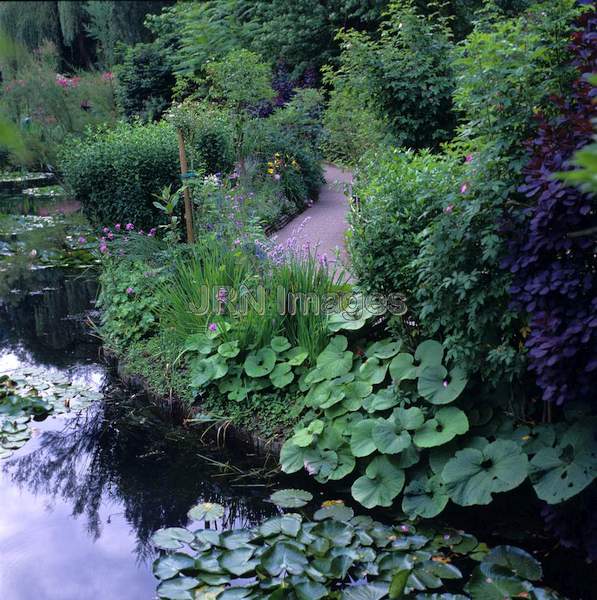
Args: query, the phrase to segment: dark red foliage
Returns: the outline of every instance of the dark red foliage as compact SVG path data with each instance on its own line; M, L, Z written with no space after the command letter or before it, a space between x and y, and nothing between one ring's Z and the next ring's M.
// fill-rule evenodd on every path
M539 115L537 136L528 143L530 159L525 171L525 184L519 189L531 202L531 207L525 211L514 240L510 243L509 256L503 263L515 275L511 293L514 306L528 313L530 332L526 340L530 369L534 372L544 400L558 404L574 400L589 401L597 389L597 273L596 239L597 215L594 196L584 194L554 178L554 173L571 169L570 160L576 151L590 141L593 133L591 118L595 116L595 90L587 81L586 74L597 72L597 12L590 12L581 19L581 30L573 35L570 47L573 63L581 75L565 98L552 98L558 113L554 119Z

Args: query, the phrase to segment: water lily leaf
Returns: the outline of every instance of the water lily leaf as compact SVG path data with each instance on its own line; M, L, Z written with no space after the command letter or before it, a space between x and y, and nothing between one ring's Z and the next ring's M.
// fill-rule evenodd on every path
M238 587L230 587L225 590L217 596L217 600L245 600L252 595L252 590L248 588Z
M308 580L294 585L294 590L299 600L318 600L327 596L328 595L328 591L326 587L320 583Z
M389 370L393 381L398 384L404 380L411 380L416 378L417 368L414 364L414 358L411 354L405 353L400 353L395 356L390 363Z
M402 510L411 518L418 516L425 518L431 518L436 516L442 512L449 501L449 497L445 490L444 485L438 475L430 478L422 476L411 481L406 487L404 491L402 503Z
M415 358L419 363L420 370L426 367L433 366L440 366L443 360L444 350L442 344L434 340L427 340L419 344L415 352Z
M437 405L447 404L455 400L461 393L464 389L467 383L467 379L463 370L457 367L451 370L449 374L444 366L421 367L418 383L418 393L430 402Z
M366 357L375 357L379 359L389 359L396 355L399 351L402 345L402 341L389 339L387 339L378 341L367 348L366 353Z
M298 489L284 489L271 494L270 499L273 503L282 508L297 508L302 507L309 503L313 498L312 494L304 490Z
M483 566L491 564L498 566L521 578L533 581L538 581L543 577L541 565L535 558L520 548L506 545L494 547L483 560Z
M292 371L290 363L278 363L270 374L270 379L273 385L277 388L282 388L290 384L294 379L294 375Z
M503 600L504 598L525 597L521 594L529 594L529 585L522 580L516 577L507 577L501 576L495 577L491 577L484 573L479 566L473 570L472 575L465 587L465 590L473 600Z
M372 431L372 438L375 445L380 452L384 454L398 454L411 445L411 436L392 416L388 419L379 419L376 423Z
M379 359L374 357L368 359L360 366L358 374L359 379L374 385L381 383L385 378L388 368L388 363L381 363Z
M220 566L227 571L239 577L244 575L253 570L258 565L258 561L254 560L250 560L255 551L255 547L242 547L224 552L219 559Z
M329 519L336 520L342 522L347 522L354 517L354 513L353 508L347 507L343 502L339 501L332 504L328 504L317 510L314 514L313 519L319 521Z
M261 564L268 573L273 576L277 576L283 573L295 575L301 575L306 567L308 563L306 556L294 545L287 542L281 542L272 546L265 551L261 558Z
M280 464L283 472L288 474L296 472L304 468L305 450L301 447L296 445L292 440L288 440L282 446L280 454Z
M259 528L259 534L266 538L276 536L282 533L290 537L296 537L299 532L301 525L300 519L295 516L289 515L285 515L281 517L274 517L263 522Z
M387 595L389 586L386 584L365 584L363 585L355 585L347 588L342 591L342 600L379 600Z
M376 449L376 445L373 439L373 431L376 426L377 421L373 419L365 419L351 425L349 431L351 437L350 442L351 451L355 457L363 457L372 454Z
M173 578L182 571L193 568L195 564L195 559L188 555L183 553L174 553L172 554L164 555L153 562L153 574L159 579L164 580Z
M220 541L225 548L232 550L246 546L251 541L253 536L249 530L243 529L237 529L233 530L224 531L220 536ZM212 572L218 572L217 570Z
M276 336L272 338L270 345L273 351L279 354L291 348L291 345L287 338L283 336Z
M386 388L380 390L374 394L372 394L365 399L362 406L370 413L385 410L396 406L400 403L400 398L396 392L391 388Z
M233 341L225 342L219 346L217 352L222 356L226 358L233 358L237 356L240 351L238 339Z
M383 456L377 456L370 462L365 471L365 475L357 479L353 484L351 489L352 495L358 502L367 508L372 508L376 506L391 506L394 499L402 490L404 483L404 471L396 466L389 457Z
M224 507L221 504L205 502L197 505L191 508L188 513L189 518L199 521L203 520L208 521L215 521L223 517L225 513Z
M153 534L151 540L155 547L165 550L177 550L182 548L184 544L188 544L194 540L194 534L185 528L175 527L164 528L157 531Z
M274 368L276 361L276 355L274 351L269 348L262 348L256 352L249 353L246 358L244 364L245 373L250 377L262 377L268 375Z
M353 353L346 350L348 343L346 337L341 335L333 337L328 345L317 358L317 368L320 375L324 379L331 379L342 376L348 373L352 367Z
M199 580L191 577L184 577L180 576L173 579L170 579L161 583L157 589L157 594L159 598L166 600L193 600L195 594L190 590L192 590L200 585Z
M452 500L459 505L466 506L477 504L489 504L492 499L492 493L507 491L516 487L522 483L528 474L528 458L514 441L499 440L486 445L484 449L466 448L457 452L454 457L447 462L442 472L441 477Z
M305 361L308 356L308 352L302 347L298 346L290 349L284 355L284 360L289 364L293 366L300 366Z
M588 420L587 424L580 423L571 427L562 438L559 444L554 448L545 448L538 451L530 462L530 477L538 497L551 504L559 503L572 497L591 484L597 475L597 444L593 436L593 420Z
M428 448L442 445L447 443L457 436L466 433L469 428L468 420L465 413L461 410L455 407L446 407L438 410L435 417L425 422L421 428L416 431L413 438L415 443L421 448Z

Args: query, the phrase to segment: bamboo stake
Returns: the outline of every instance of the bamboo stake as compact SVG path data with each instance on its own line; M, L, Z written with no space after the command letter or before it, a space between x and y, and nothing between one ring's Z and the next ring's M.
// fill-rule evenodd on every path
M188 166L186 156L184 137L181 129L177 129L180 165L181 173L184 185L183 194L184 199L185 217L187 240L188 243L194 243L194 236L192 216L192 211L190 193L186 182L188 171Z

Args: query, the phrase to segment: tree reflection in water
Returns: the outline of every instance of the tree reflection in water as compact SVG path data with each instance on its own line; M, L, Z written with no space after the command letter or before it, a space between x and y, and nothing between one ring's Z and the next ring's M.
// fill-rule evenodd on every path
M183 432L180 428L161 419L156 410L138 402L116 388L112 388L101 403L76 417L66 420L60 429L42 431L32 452L7 460L4 467L14 483L37 495L45 495L54 502L61 500L71 505L74 517L84 515L90 535L98 539L102 534L101 507L118 505L136 535L136 553L139 561L146 561L153 553L149 539L152 533L161 527L187 524L187 510L197 502L218 502L226 507L225 526L244 526L256 523L276 512L275 506L263 501L267 492L259 479L243 480L243 487L235 487L230 477L197 454L205 450L198 445L197 434ZM220 451L217 457L220 462L234 457L222 458Z

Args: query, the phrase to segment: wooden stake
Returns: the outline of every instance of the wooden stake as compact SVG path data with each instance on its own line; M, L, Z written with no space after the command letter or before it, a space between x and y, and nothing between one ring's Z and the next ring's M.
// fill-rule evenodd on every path
M181 129L177 130L178 137L180 168L184 186L183 195L184 199L185 217L187 240L188 243L194 243L194 236L192 216L192 210L190 194L187 183L188 166L186 156L184 137Z

